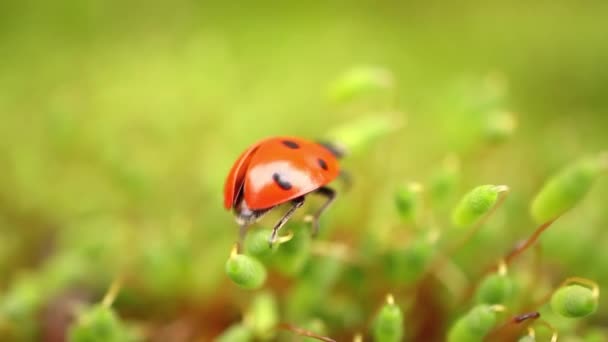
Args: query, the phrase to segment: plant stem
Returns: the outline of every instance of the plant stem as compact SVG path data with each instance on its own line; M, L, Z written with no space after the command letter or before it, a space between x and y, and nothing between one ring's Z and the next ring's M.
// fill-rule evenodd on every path
M321 341L330 342L336 342L335 340L328 337L318 335L312 332L292 325L287 323L279 323L277 327L279 329L290 331L298 335L313 338Z

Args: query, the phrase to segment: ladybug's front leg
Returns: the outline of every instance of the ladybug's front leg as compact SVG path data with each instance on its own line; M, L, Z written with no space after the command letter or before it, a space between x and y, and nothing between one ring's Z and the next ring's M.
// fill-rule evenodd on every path
M278 232L282 227L293 215L297 209L301 207L304 203L304 196L296 198L291 201L292 206L290 208L283 216L275 225L269 240L270 245L272 246L276 240Z
M308 218L312 223L312 235L315 236L318 234L319 228L319 217L323 214L337 197L337 192L329 187L321 187L314 192L327 198L326 202L318 209L314 216Z

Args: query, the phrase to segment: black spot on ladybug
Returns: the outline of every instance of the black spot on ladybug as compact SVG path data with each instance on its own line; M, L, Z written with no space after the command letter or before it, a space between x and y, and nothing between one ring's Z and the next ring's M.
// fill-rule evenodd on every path
M300 147L300 145L293 141L289 140L283 140L282 143L287 147L291 149L299 149Z
M328 166L325 160L324 160L320 158L318 158L317 161L320 167L325 170L327 171L328 170Z
M281 189L285 190L289 190L292 188L292 184L285 180L282 180L280 175L277 173L273 173L273 175L272 177L274 181Z

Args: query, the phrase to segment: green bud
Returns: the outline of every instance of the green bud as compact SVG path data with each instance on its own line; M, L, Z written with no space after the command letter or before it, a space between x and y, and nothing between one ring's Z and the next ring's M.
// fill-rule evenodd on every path
M494 206L498 198L499 192L503 191L503 187L492 185L483 185L475 188L466 194L460 202L452 212L452 221L454 225L461 227L466 227L476 222Z
M416 183L411 183L409 184L400 186L397 190L395 197L395 203L398 211L403 220L407 222L413 223L417 222L420 210L421 194L421 188L420 184Z
M119 342L138 341L137 336L123 324L111 308L98 305L93 307L80 316L77 322L69 328L69 342Z
M586 158L567 167L554 176L549 179L541 189L532 202L531 211L533 217L538 224L543 223L548 221L554 219L579 203L590 189L595 179L599 174L602 168L601 164L597 158Z
M272 231L271 229L256 229L247 234L245 241L245 250L247 254L255 257L263 261L267 260L272 254L275 250L270 246L269 241Z
M394 83L392 74L387 70L376 67L361 67L352 69L331 84L328 94L331 99L337 102L347 102L358 97L392 88Z
M258 338L263 339L269 339L273 337L275 333L275 328L279 320L278 307L275 297L269 292L262 292L255 297L248 311L245 316L245 323Z
M380 138L387 135L392 132L400 126L397 121L387 116L375 115L352 120L347 124L332 130L328 135L326 140L335 142L346 151L353 153L364 149Z
M513 292L513 282L511 278L506 275L492 274L483 279L476 293L476 301L480 304L504 304L509 299Z
M431 199L434 205L440 205L445 203L454 193L458 185L460 176L460 163L458 158L454 156L448 156L444 161L442 166L434 172L431 176L428 187L428 191Z
M426 269L434 254L435 248L435 243L426 237L414 239L405 249L392 250L387 253L384 259L386 270L391 279L402 282L411 283L417 280L423 273Z
M254 258L246 255L233 253L226 263L225 269L227 274L232 281L241 287L247 289L256 289L261 287L265 282L267 275L264 265Z
M404 333L403 329L404 319L401 309L395 304L392 295L387 295L387 303L381 308L374 321L373 326L373 331L374 341L379 342L397 342L402 341Z
M272 265L280 272L287 275L295 275L301 272L309 259L310 258L311 232L309 225L300 223L293 223L287 227L293 232L293 236L290 240L275 246L276 250L272 256Z
M499 143L504 141L510 137L515 130L516 126L516 121L515 117L512 112L506 111L495 111L490 113L489 113L486 124L484 133L487 140L492 143Z
M449 331L448 336L448 342L479 342L483 341L484 337L489 333L496 323L496 316L495 309L487 305L478 305L472 309L466 314L455 322Z
M595 312L598 305L598 297L596 293L589 288L579 285L570 285L559 288L553 295L551 299L551 306L553 310L564 317L573 318L579 318L587 316Z
M222 334L215 339L214 338L214 342L248 342L253 341L252 333L250 329L246 325L242 323L238 323L231 326L229 328L222 332Z

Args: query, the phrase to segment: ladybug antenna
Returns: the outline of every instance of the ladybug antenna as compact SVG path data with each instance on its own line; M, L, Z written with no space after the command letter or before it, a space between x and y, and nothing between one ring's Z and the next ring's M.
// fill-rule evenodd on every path
M339 159L343 157L347 154L347 150L346 147L340 144L335 142L325 141L319 141L318 143L324 147L332 153L335 157Z

